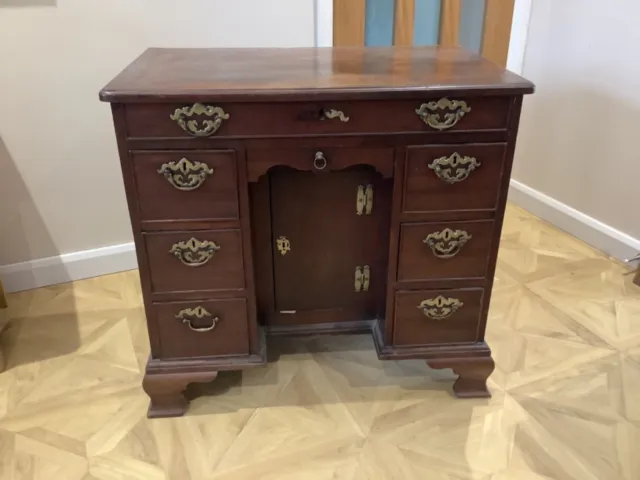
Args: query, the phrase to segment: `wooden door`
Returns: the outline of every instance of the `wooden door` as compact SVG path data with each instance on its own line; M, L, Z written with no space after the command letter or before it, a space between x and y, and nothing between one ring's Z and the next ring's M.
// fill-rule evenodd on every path
M389 212L391 185L372 169L364 168L326 173L318 173L280 169L270 174L271 187L272 237L274 279L275 315L270 323L285 325L342 322L375 319L383 309L386 275ZM368 215L366 206L361 204L362 214L358 216L358 191L366 192L368 186L373 195L373 207ZM359 287L356 283L356 268L364 275ZM368 287L364 285L369 272Z
M334 20L333 24L334 46L383 45L418 45L437 44L445 46L461 45L468 49L476 50L484 57L502 66L506 66L515 0L397 0L391 5L389 0L334 0L333 7ZM434 29L433 36L428 33L429 29Z

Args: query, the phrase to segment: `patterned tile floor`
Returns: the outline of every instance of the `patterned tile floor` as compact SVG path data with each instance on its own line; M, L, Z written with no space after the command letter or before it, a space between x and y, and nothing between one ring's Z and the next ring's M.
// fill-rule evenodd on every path
M0 375L0 479L86 480L219 479L332 479L627 480L640 480L640 292L622 265L516 207L509 206L503 234L487 336L498 365L490 380L491 400L454 400L450 394L452 375L449 371L431 371L420 361L378 362L370 336L319 337L271 341L270 351L282 353L278 362L254 371L221 374L214 384L196 387L191 409L186 418L146 420L147 399L139 384L149 349L136 271L9 295L11 323L0 339L7 356L8 370Z

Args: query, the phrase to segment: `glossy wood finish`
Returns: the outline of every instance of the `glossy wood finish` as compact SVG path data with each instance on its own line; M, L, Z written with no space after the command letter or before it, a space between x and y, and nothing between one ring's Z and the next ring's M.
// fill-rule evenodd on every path
M163 303L155 304L153 308L154 313L150 320L155 321L160 336L160 350L152 353L154 357L163 359L213 356L222 355L245 355L249 353L247 314L246 300L242 298L199 301ZM176 316L185 309L194 309L198 307L202 308L212 315L201 319L191 315L190 325L194 328L204 329L213 325L213 319L217 319L214 328L208 331L194 331L189 325Z
M437 130L425 124L416 112L423 103L441 98L425 96L419 100L364 102L325 101L283 104L277 106L259 103L241 103L231 104L215 101L206 104L222 108L229 116L215 133L215 137L282 136L291 136L358 133L362 134L396 132L432 132ZM178 103L133 105L127 107L128 134L132 138L193 138L170 117L175 110L192 104ZM507 97L477 97L459 96L454 99L465 101L475 113L462 118L450 131L500 130L506 128L510 104ZM343 112L348 121L342 121L338 118L330 119L323 117L323 112L332 109Z
M279 170L271 174L272 245L276 244L278 238L285 237L290 242L291 250L283 254L275 248L273 252L275 304L275 312L290 312L273 318L275 323L302 324L321 322L355 321L376 318L383 309L387 272L387 250L384 246L384 240L378 242L373 239L384 239L388 233L390 184L369 168L357 167L353 169L328 174ZM373 193L373 208L369 215L364 209L360 216L357 212L357 198L358 186L364 190L369 186ZM366 290L355 291L355 268L369 266L370 282ZM324 312L317 316L313 311Z
M461 210L494 210L497 206L505 159L506 144L483 145L477 144L455 145L409 147L407 153L407 168L405 173L403 212L456 211ZM440 178L429 166L438 158L449 157L455 153L474 158L480 165L470 172L467 178L457 183L448 183ZM451 169L453 177L460 167Z
M460 289L453 290L402 291L396 292L393 345L401 347L406 346L434 345L467 343L471 344L480 341L481 334L479 330L481 309L483 300L483 289ZM438 297L439 296L458 300L464 304L449 317L439 320L426 317L419 307L422 301Z
M235 152L231 150L215 151L170 151L132 152L131 157L140 201L139 205L141 222L169 222L177 220L202 221L208 222L219 219L239 219L236 164ZM182 159L203 163L214 171L207 175L201 186L194 190L184 191L175 187L159 171L164 164L177 163Z
M240 230L205 230L201 231L191 231L152 233L144 233L144 240L150 264L151 291L155 293L162 293L192 291L205 292L209 291L233 289L243 289L245 285L245 275L243 265L242 243ZM220 247L206 264L194 267L183 264L171 251L172 247L179 242L189 241L192 237L200 241L209 241L214 242Z
M457 395L486 396L484 382L490 370L490 353L484 335L522 97L534 87L527 81L461 50L424 48L375 49L339 48L332 49L246 50L151 49L101 91L101 99L111 101L139 265L152 354L146 370L145 389L152 398L152 416L182 414L186 406L183 390L188 382L215 377L216 371L243 369L266 362L264 334L283 335L372 331L378 357L391 360L415 358L455 365L460 378L454 387ZM192 137L169 117L177 108L201 103L222 107L230 115L210 137ZM158 171L162 164L184 158L209 164L214 171L198 189L178 191ZM415 111L420 105L445 98L465 101L470 108L451 128L438 129L426 124ZM472 236L455 257L438 259L423 241L428 234L448 228L463 229ZM429 163L456 154L475 157L479 164L464 181L450 184L437 177ZM214 241L220 248L205 265L188 267L171 253L172 245L192 239ZM465 305L445 320L427 319L418 307L422 300L440 295L456 296ZM197 333L176 318L176 311L200 305L220 318L214 329ZM372 215L356 215L357 187L374 187ZM369 292L354 292L355 266L371 267ZM291 241L291 250L282 256L276 245L280 235ZM345 120L321 118L326 109L342 110ZM445 103L439 114L449 113Z
M279 102L339 99L345 100L381 98L420 98L424 95L463 92L472 92L479 95L533 93L533 85L528 81L473 54L457 48L428 47L384 48L339 47L335 48L245 49L148 49L100 92L100 99L111 102L166 102L177 101L183 105L197 101L238 102L274 101Z
M401 225L398 270L398 282L406 282L426 280L453 279L485 278L488 266L488 258L493 246L493 240L494 222L489 220L480 221L418 223L410 223ZM424 241L431 234L442 232L446 229L464 232L472 237L451 257L445 258L437 256L438 250L434 251Z
M248 150L248 180L255 183L275 165L289 167L298 171L302 171L319 173L338 172L351 167L362 166L371 166L385 178L391 178L393 174L393 148L338 148L315 146L316 147L288 148L272 148L252 149ZM314 164L315 154L320 151L327 164L320 172Z

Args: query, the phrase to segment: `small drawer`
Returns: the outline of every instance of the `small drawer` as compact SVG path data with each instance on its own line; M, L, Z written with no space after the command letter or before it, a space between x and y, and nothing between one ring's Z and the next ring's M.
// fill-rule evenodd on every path
M510 96L486 97L453 98L427 97L414 100L299 102L282 103L277 105L265 103L186 103L135 104L126 106L127 129L129 138L163 138L249 136L311 135L320 134L399 132L427 132L503 130L507 129L511 100Z
M300 171L340 171L356 165L371 165L386 178L392 178L394 169L394 148L310 148L302 147L300 148L276 148L248 149L248 181L255 182L273 166L276 161L279 166L287 166Z
M143 152L135 151L131 154L138 196L140 217L142 221L162 221L181 220L202 221L238 218L238 196L235 152L227 150L219 151L155 151Z
M400 234L400 251L397 277L398 281L417 281L439 279L470 278L485 278L493 241L494 222L490 220L481 221L449 222L402 224Z
M244 276L241 234L236 228L228 230L211 230L162 233L144 233L144 240L148 258L152 289L153 293L170 293L190 291L208 291L242 289L245 285Z
M506 144L478 144L408 147L403 204L403 212L416 212L492 210L496 208L505 160Z
M474 343L480 340L480 324L484 289L458 289L456 290L409 291L400 291L396 293L393 335L393 345L398 346L407 346Z
M248 321L246 301L243 297L238 299L210 300L205 301L155 304L152 308L155 316L155 325L161 347L159 352L152 352L155 358L168 358L212 356L244 355L249 354Z

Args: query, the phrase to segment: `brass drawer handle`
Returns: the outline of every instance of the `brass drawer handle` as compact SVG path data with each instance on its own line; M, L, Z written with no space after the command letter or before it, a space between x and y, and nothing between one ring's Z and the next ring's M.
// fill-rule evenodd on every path
M214 329L219 321L219 317L215 317L211 318L211 325L204 327L194 327L192 323L194 319L200 319L212 317L211 313L201 306L196 306L198 307L183 309L175 315L175 318L181 320L185 324L193 331L200 333L208 332Z
M350 117L346 116L343 111L338 110L334 109L322 109L320 120L331 119L338 119L344 123L349 122Z
M208 175L212 175L214 170L205 163L196 161L192 162L186 158L183 158L177 162L174 161L162 164L160 169L157 170L158 173L164 175L171 185L177 189L183 191L190 191L198 189L205 181Z
M461 182L468 178L471 172L482 165L474 157L462 156L456 152L449 156L444 156L433 160L428 166L429 169L433 170L440 179L450 184Z
M327 159L322 151L317 151L315 154L313 164L314 168L318 170L323 170L327 167L328 163Z
M424 300L423 300L417 308L422 310L423 313L427 318L440 321L450 317L465 304L457 298L440 296Z
M185 265L191 267L198 267L206 264L220 248L215 242L207 240L203 241L198 240L193 237L187 241L181 241L174 244L169 251Z
M463 230L453 230L449 228L445 228L444 230L431 233L422 241L429 246L436 257L446 259L454 257L459 253L461 249L472 237L469 233Z
M422 104L415 112L419 115L423 122L432 128L439 130L445 130L451 128L456 125L465 114L472 110L465 101L451 100L447 98ZM439 112L439 110L445 110L443 121Z
M170 119L175 121L184 131L193 136L200 137L205 137L210 136L217 132L221 126L223 121L229 119L230 115L225 112L221 107L213 106L206 106L196 102L192 107L187 106L177 109L170 115ZM210 118L199 121L195 119L188 120L186 119L195 116L205 116Z

